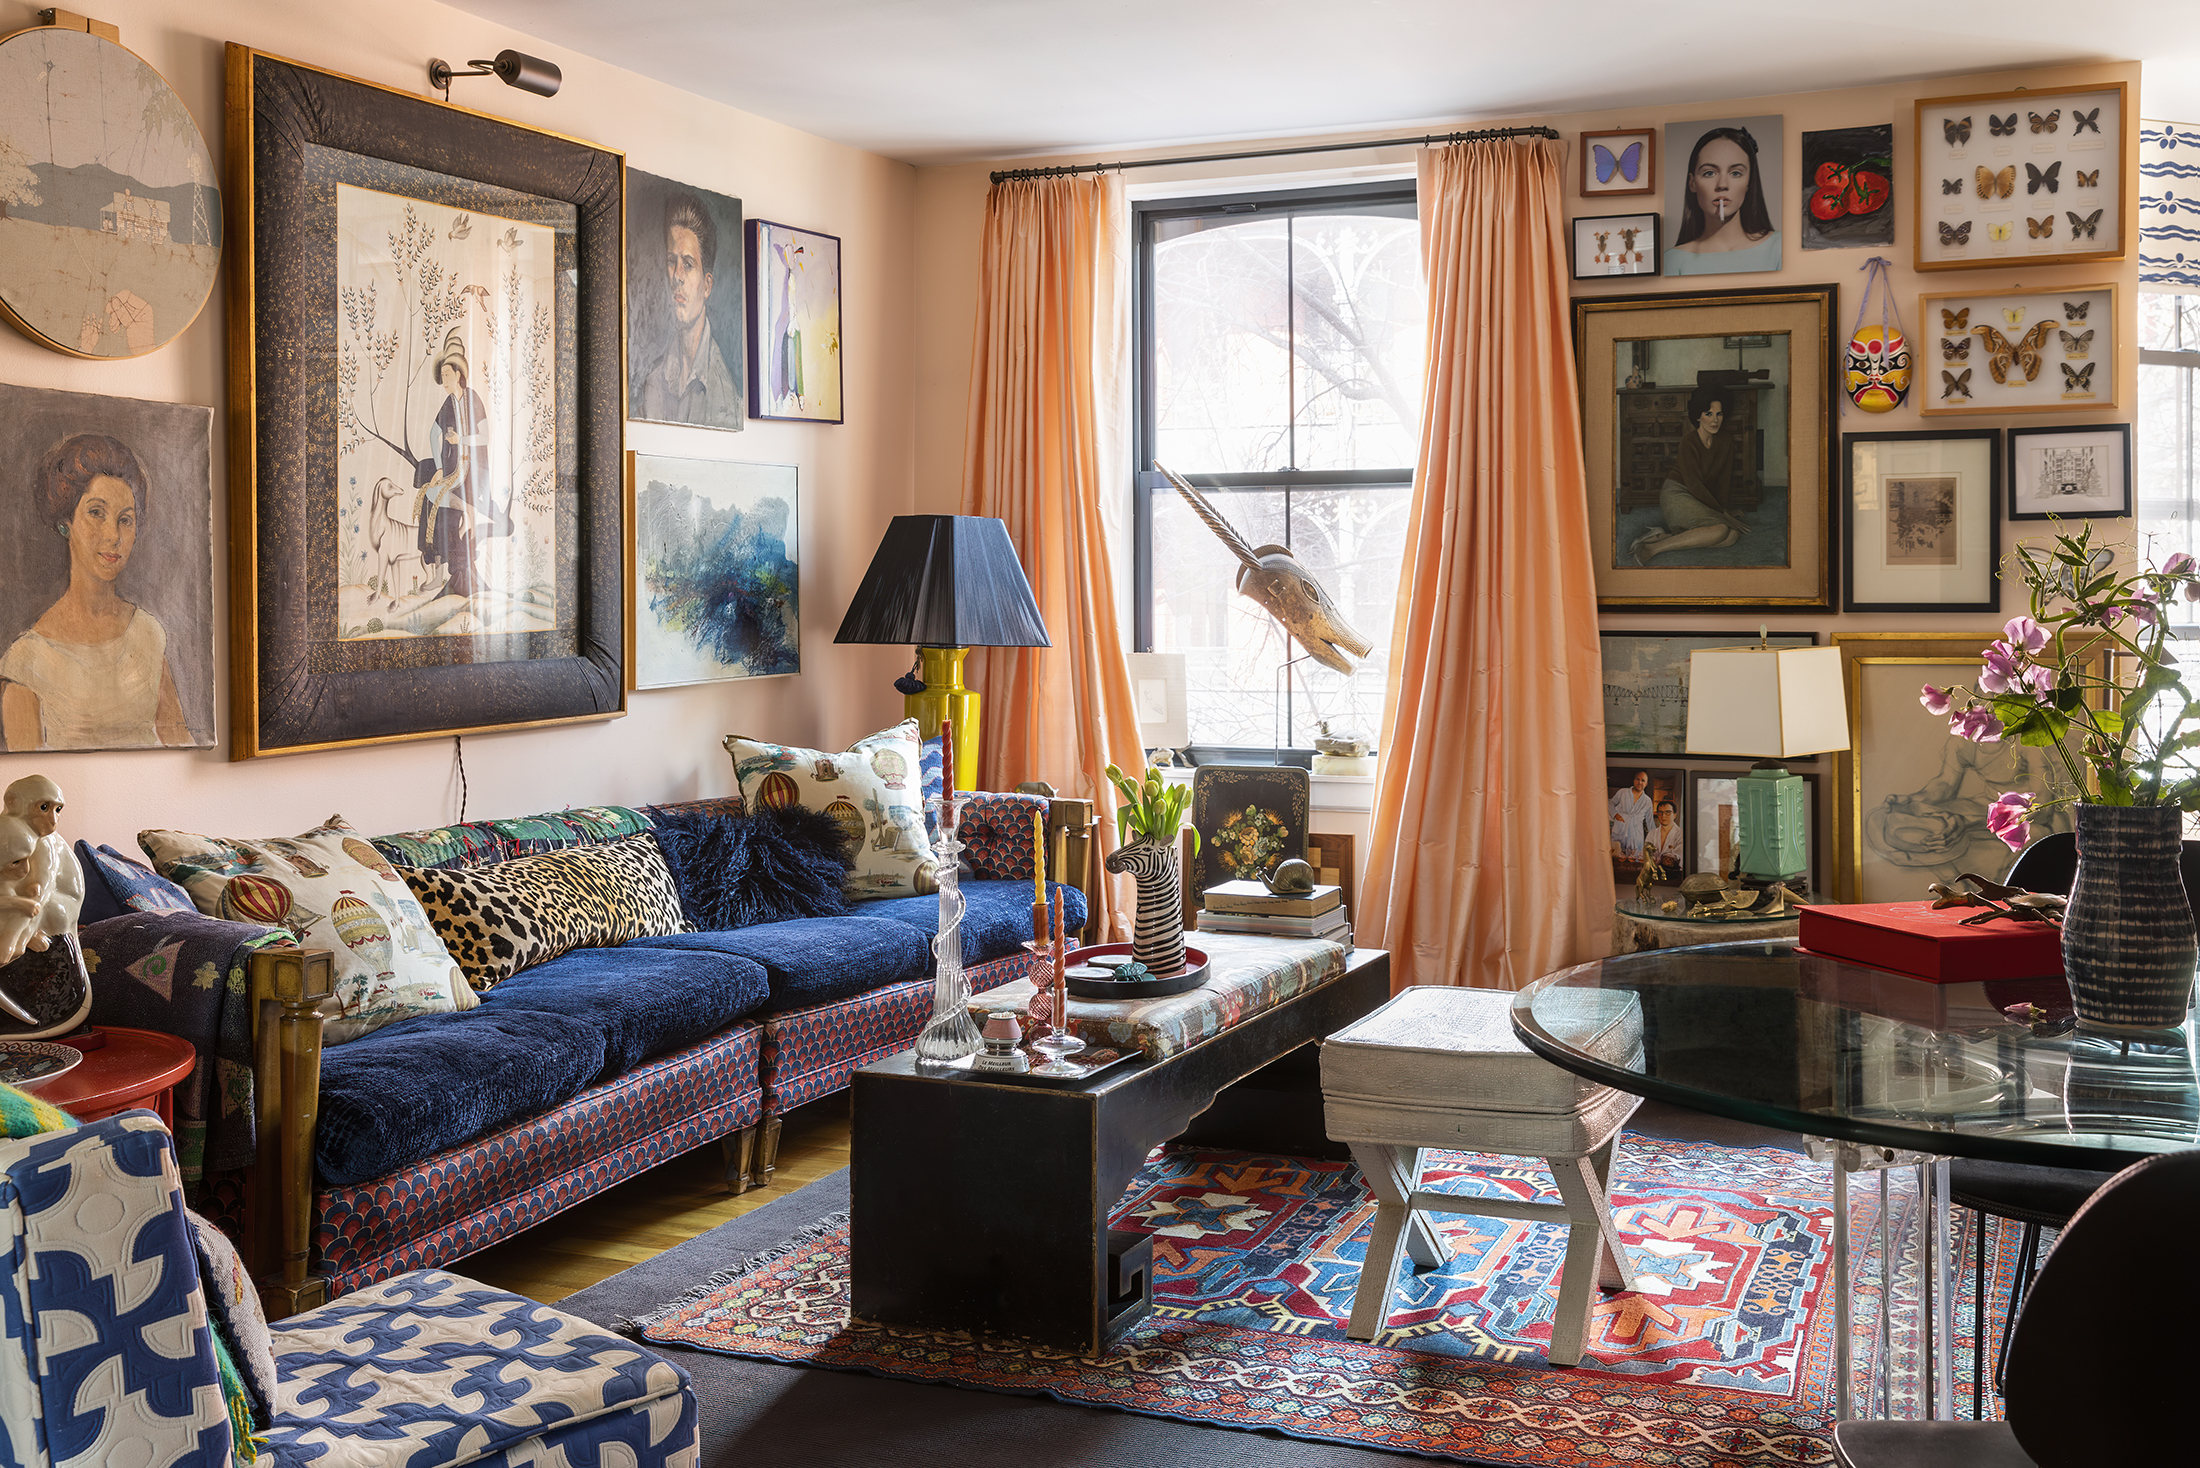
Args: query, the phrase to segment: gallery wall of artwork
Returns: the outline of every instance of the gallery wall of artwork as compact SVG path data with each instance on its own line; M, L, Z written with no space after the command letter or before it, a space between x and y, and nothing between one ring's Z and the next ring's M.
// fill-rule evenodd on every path
M789 501L788 566L799 539L799 594L817 606L844 606L888 517L909 511L915 301L907 263L914 226L915 170L700 98L427 0L397 0L362 11L297 0L217 0L184 9L156 0L115 0L93 9L170 88L224 168L224 43L235 42L424 100L429 55L474 56L513 47L554 60L565 72L560 94L546 99L488 83L454 93L459 106L621 153L633 169L733 204L714 287L738 294L747 217L778 219L837 238L847 341L841 424L747 419L745 318L735 313L721 359L734 377L733 426L638 412L623 426L624 450L679 459L782 467L801 487ZM378 830L437 824L457 817L460 781L448 736L231 762L232 527L226 492L230 459L228 276L218 272L201 310L153 315L155 334L180 321L171 341L132 354L148 327L131 309L101 321L86 355L64 354L0 325L0 383L52 394L46 417L92 400L112 437L127 439L153 484L139 535L117 585L165 635L165 670L183 717L156 717L159 749L127 736L112 750L0 755L0 766L30 761L66 786L74 834L129 850L144 824L210 829L244 809L308 825L339 809ZM838 647L787 617L801 676L782 641L758 658L781 675L689 681L626 695L624 716L465 738L469 815L507 815L570 803L633 802L726 794L732 779L716 740L730 727L768 728L786 739L832 747L893 717L893 650ZM378 553L365 503L330 528L366 569L343 583L384 602L421 581L417 560ZM10 646L69 586L51 534L21 542L25 578L5 636ZM150 204L132 182L119 225L139 229L154 202L166 206L172 239L195 239L187 159ZM13 444L7 481L29 516L38 455ZM493 260L508 225L453 241L454 215L439 222L438 248L482 243ZM650 366L664 357L670 288L636 316L659 333ZM0 10L0 34L38 23L26 4ZM482 373L486 338L458 343L471 376ZM614 451L606 492L624 499L624 456ZM531 531L493 539L523 561ZM199 256L183 248L171 273L187 275ZM434 424L425 416L414 430L415 448Z

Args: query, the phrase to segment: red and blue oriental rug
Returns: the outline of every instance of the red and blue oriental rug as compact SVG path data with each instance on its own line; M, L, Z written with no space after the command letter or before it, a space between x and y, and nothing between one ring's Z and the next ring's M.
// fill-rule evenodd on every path
M1446 1267L1417 1274L1402 1263L1387 1333L1370 1344L1343 1337L1374 1208L1356 1167L1343 1163L1189 1149L1156 1151L1110 1220L1154 1235L1155 1311L1104 1358L1081 1358L1012 1339L884 1328L849 1319L846 1222L829 1220L732 1280L719 1280L641 1322L644 1339L754 1358L1014 1393L1043 1393L1069 1402L1485 1464L1637 1463L1707 1468L1829 1463L1834 1401L1830 1181L1826 1168L1783 1149L1748 1150L1627 1136L1615 1176L1615 1208L1637 1289L1598 1298L1582 1365L1554 1370L1545 1360L1564 1237L1561 1227L1464 1215L1434 1218L1453 1255ZM1493 1155L1437 1152L1426 1185L1461 1194L1556 1199L1543 1167ZM1894 1368L1897 1416L1917 1390L1909 1302L1897 1299ZM1857 1292L1854 1327L1860 1372L1876 1361L1880 1298L1867 1287ZM1988 1321L1998 1323L2014 1264L2014 1233L1989 1251ZM1971 1278L1958 1296L1958 1401L1969 1404ZM1852 1189L1852 1230L1861 1255L1880 1206L1876 1185ZM1896 1229L1914 1223L1914 1194L1903 1185L1893 1195ZM1915 1294L1907 1267L1895 1279L1898 1298Z

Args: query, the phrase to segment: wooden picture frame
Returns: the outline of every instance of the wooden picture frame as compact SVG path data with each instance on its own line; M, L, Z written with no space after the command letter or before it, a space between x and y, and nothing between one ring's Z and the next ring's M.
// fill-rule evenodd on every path
M1690 630L1652 631L1628 629L1600 631L1607 756L1643 757L1685 755L1691 653L1697 649L1756 645L1756 631L1704 632ZM1818 640L1815 632L1771 633L1766 640L1777 646L1813 646Z
M2064 287L2034 287L1978 292L1922 294L1919 299L1919 330L1928 350L1920 353L1918 411L1922 416L2100 411L2117 407L2121 350L2118 288L2111 283Z
M1649 212L1606 216L1579 216L1570 221L1572 234L1571 265L1573 279L1603 279L1628 276L1656 276L1659 271L1659 215Z
M2130 422L2007 429L2009 480L2008 516L2012 521L2038 521L2056 518L2116 518L2132 514L2133 466Z
M1846 612L1994 612L2000 610L1999 525L2001 466L1997 429L1844 434L1842 605Z
M1749 771L1749 766L1689 767L1688 771L1687 826L1688 874L1705 873L1724 876L1738 833L1728 833L1723 847L1716 815L1716 797ZM1794 771L1808 786L1807 808L1810 824L1806 844L1810 862L1800 882L1789 885L1807 893L1814 889L1823 864L1818 842L1822 828L1820 779L1818 773ZM1712 823L1706 830L1706 798L1714 801Z
M606 718L625 712L623 156L611 150L231 44L227 49L227 154L235 246L229 253L233 758ZM504 309L504 282L438 276L453 301L418 293L339 296L340 274L394 270L400 251L339 251L340 229L380 209L403 221L404 259L438 262L462 240L466 261L483 245L533 282L496 347L475 317ZM426 423L429 383L440 383L454 427L438 433ZM381 564L367 573L351 563L371 544ZM497 400L500 381L527 397Z
M1593 198L1654 194L1657 189L1657 127L1581 132L1576 140L1580 159L1580 195ZM1629 148L1640 147L1633 177L1626 172ZM1596 156L1600 146L1605 156Z
M1913 261L1918 271L2024 267L2123 260L2137 241L2137 127L2127 83L2050 90L2015 90L1916 100L1913 114ZM2087 249L2073 249L2073 215Z
M1830 285L1574 299L1574 326L1583 410L1589 505L1599 606L1607 610L1830 612L1836 526L1833 343L1839 289ZM1699 389L1722 399L1723 418L1703 458L1738 524L1731 542L1658 551L1655 543L1669 532L1662 486L1680 466L1679 451L1690 428L1688 408Z

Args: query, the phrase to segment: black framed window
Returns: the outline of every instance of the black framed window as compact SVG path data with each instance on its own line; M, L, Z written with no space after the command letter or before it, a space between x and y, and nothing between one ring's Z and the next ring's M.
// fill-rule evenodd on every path
M1134 627L1139 650L1186 654L1191 744L1202 751L1308 750L1319 721L1378 734L1418 437L1426 309L1412 181L1152 202L1137 204ZM1274 619L1233 589L1238 562L1154 468L1157 461L1192 481L1251 545L1284 544L1321 579L1349 622L1377 647L1349 677L1306 659L1282 668L1302 652Z

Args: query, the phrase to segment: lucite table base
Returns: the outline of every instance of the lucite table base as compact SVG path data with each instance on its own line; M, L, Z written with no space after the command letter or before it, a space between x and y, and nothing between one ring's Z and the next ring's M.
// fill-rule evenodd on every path
M1879 1290L1876 1366L1862 1416L1883 1419L1893 1416L1895 1257L1889 1177L1895 1169L1915 1169L1920 1207L1915 1245L1919 1291L1916 1303L1921 1381L1919 1395L1927 1419L1948 1420L1954 1418L1954 1263L1949 1202L1949 1159L1831 1139L1809 1138L1809 1154L1832 1168L1833 1276L1837 1420L1856 1420L1854 1405L1853 1253L1850 1236L1849 1175L1858 1172L1876 1172L1879 1185L1876 1252Z

